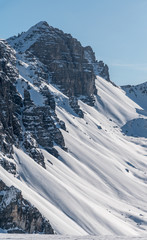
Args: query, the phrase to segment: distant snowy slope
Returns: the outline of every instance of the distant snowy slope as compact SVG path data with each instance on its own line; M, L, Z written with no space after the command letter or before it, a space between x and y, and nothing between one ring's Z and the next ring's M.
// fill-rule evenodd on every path
M134 86L128 85L127 86L123 86L121 87L126 93L126 95L139 105L145 110L147 111L147 82Z
M136 107L136 110L139 115L140 113L139 117L129 121L124 125L122 129L124 133L130 136L141 137L142 137L146 138L147 134L147 117L146 119L147 113L147 82L134 86L126 85L128 86L122 86L122 88L125 92L127 96L139 105L139 107Z
M48 86L50 90L55 97L56 103L56 112L58 117L65 122L66 130L62 130L62 132L67 150L65 151L55 144L55 147L59 154L58 159L50 154L45 150L41 149L45 159L46 169L43 168L35 162L21 150L14 147L14 157L17 167L17 171L20 177L18 179L0 167L0 171L1 179L8 185L13 185L22 190L23 196L36 206L45 217L50 220L51 224L57 233L75 235L96 234L109 235L113 234L118 235L131 235L135 236L145 233L147 229L147 209L146 202L147 180L147 171L146 153L147 140L144 138L144 147L142 144L142 139L137 139L135 144L133 139L124 135L121 131L121 127L128 121L139 117L135 109L139 107L123 93L121 89L117 88L103 79L98 77L96 81L96 85L98 89L98 94L96 97L95 107L91 107L79 100L80 107L84 113L84 118L79 118L73 111L69 105L67 96L66 96L50 84Z

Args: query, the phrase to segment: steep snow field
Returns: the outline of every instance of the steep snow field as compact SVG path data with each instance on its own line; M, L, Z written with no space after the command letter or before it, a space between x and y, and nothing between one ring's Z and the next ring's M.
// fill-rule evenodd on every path
M33 234L27 235L28 234L23 235L23 234L21 235L17 234L19 235L12 234L14 235L8 234L1 234L0 237L1 240L146 240L147 238L145 237L134 237L126 236L128 237L112 236L86 236L82 237L64 236L57 235L59 236L40 235L36 234L37 235L31 235Z
M0 239L85 239L91 240L98 239L108 240L127 239L131 239L131 237L116 237L116 235L134 236L133 239L147 239L137 237L146 233L147 227L147 138L137 138L124 135L121 129L127 122L140 117L137 109L142 111L142 108L127 97L122 90L114 86L110 83L99 77L96 79L96 85L98 89L98 95L96 99L95 107L91 107L79 100L80 106L84 113L83 119L76 116L69 105L67 97L54 87L46 84L54 94L56 98L56 109L58 117L65 122L67 131L62 130L67 151L63 151L60 147L55 146L59 153L59 160L42 149L45 158L47 170L43 168L39 165L21 150L14 147L14 157L17 164L17 170L21 178L17 178L0 167L0 174L1 178L8 186L13 185L22 190L23 196L38 208L43 215L48 219L55 230L57 234L79 235L106 235L102 237L91 237L49 236L39 236L23 235L19 236L5 235L0 235ZM141 115L142 119L147 119L145 115ZM107 237L107 235L115 235L112 237Z

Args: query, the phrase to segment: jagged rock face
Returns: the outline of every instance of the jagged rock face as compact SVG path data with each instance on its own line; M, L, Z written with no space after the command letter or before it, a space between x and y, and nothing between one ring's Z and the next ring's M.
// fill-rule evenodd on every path
M58 120L54 111L51 107L52 106L54 109L55 105L54 105L51 100L51 106L50 105L40 106L35 106L32 102L30 96L29 91L25 90L24 93L24 105L25 107L22 116L23 125L25 126L26 131L32 135L31 138L31 143L30 140L30 135L29 137L25 137L25 141L24 144L27 150L29 150L30 156L34 158L39 163L43 162L42 161L42 156L41 152L39 158L39 151L37 150L38 144L42 146L49 152L56 156L58 156L57 150L53 149L53 140L57 144L63 148L64 148L65 145L63 137L59 129L57 129L55 125L55 121Z
M46 86L42 87L42 83L46 82L46 73L43 72L47 70L45 69L38 68L38 66L34 67L34 71L39 80L37 84L35 83L39 90L41 95L44 100L44 104L41 106L36 106L31 98L30 93L33 89L29 82L24 82L25 80L19 78L19 72L16 66L17 63L20 64L20 60L16 60L14 51L4 41L0 41L0 86L0 141L0 150L4 153L8 155L12 158L13 151L12 146L14 143L18 148L21 144L24 147L26 152L38 163L42 166L45 167L44 159L43 155L38 146L40 145L45 148L49 152L57 157L58 155L57 151L53 148L53 142L54 142L64 148L65 143L62 135L60 131L56 126L57 121L60 128L60 121L57 117L55 111L55 102L53 97ZM0 162L5 169L13 170L10 172L14 172L14 165L12 169L12 164L11 164L2 158ZM24 94L19 94L17 88L19 84L23 90ZM63 129L63 122L62 127Z
M7 157L1 156L0 156L0 164L4 169L10 173L13 173L11 174L16 175L16 165L13 161L12 163L12 159L10 160L9 158L9 160L5 158Z
M84 57L84 49L78 41L74 39L69 35L67 35L60 31L55 30L57 31L53 31L53 36L49 36L39 40L31 46L29 50L36 56L38 57L40 61L44 63L48 68L51 73L52 71L52 82L62 87L65 93L69 96L90 95L95 93L96 91L94 83L95 77L92 66L89 65Z
M47 22L40 22L34 26L27 31L22 33L17 36L12 37L7 40L10 45L20 53L27 53L31 58L36 57L46 66L51 75L52 82L60 86L60 88L63 92L69 96L80 96L78 95L90 96L97 93L95 85L95 80L96 74L104 78L108 81L110 81L109 72L108 66L101 61L96 61L95 54L90 46L82 47L81 43L76 39L60 30L56 28L49 26Z
M22 140L22 133L19 121L19 118L21 111L20 109L22 105L22 100L16 89L15 84L16 79L18 76L18 72L14 66L15 66L15 62L14 51L5 44L5 42L1 41L0 42L0 145L1 151L7 154L11 154L12 152L12 148L11 144L18 142L14 139Z
M1 74L3 71L11 81L11 82L15 82L16 78L17 76L18 78L18 72L16 68L13 67L16 65L16 59L14 55L14 50L7 45L6 41L2 40L0 40L0 70Z
M8 187L5 184L1 179L0 182L0 228L5 230L9 233L39 233L50 234L54 234L54 231L50 224L41 214L41 213L26 200L22 197L21 191L15 188L14 186Z
M109 73L109 69L107 65L103 63L105 62L102 61L100 61L96 63L97 67L97 69L98 75L105 79L105 80L110 81Z
M45 22L41 22L36 25L29 30L25 33L23 33L19 36L7 40L17 51L30 52L40 60L48 69L52 76L52 82L60 86L64 92L69 96L74 96L85 95L89 96L96 93L95 80L95 76L93 66L89 63L85 57L84 52L84 47L75 39L69 34L64 34L61 30L54 28L50 26ZM25 45L26 41L30 41L34 42L27 48L21 45Z
M81 111L79 104L78 106L78 102L77 98L73 97L70 97L69 99L69 103L72 108L77 115L82 118L84 117L84 114L82 110Z

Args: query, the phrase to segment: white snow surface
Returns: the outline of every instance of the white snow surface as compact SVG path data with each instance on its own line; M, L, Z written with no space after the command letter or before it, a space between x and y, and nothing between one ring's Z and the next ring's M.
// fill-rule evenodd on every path
M94 107L89 106L81 101L79 101L80 106L84 113L83 119L76 116L68 103L68 98L62 93L50 84L48 87L53 92L56 97L56 111L59 119L64 121L66 125L67 131L62 130L66 146L68 150L64 151L58 146L56 146L60 156L58 159L51 155L43 149L42 150L45 157L46 169L43 168L21 150L14 147L14 156L20 178L17 178L0 167L0 178L9 186L13 185L22 191L23 197L32 203L50 222L57 234L65 235L67 236L41 236L35 235L35 238L30 235L0 235L0 239L16 239L86 239L90 240L99 239L107 240L126 239L147 239L139 236L146 234L147 228L147 138L135 138L124 135L120 128L127 122L140 117L136 110L142 108L128 98L121 89L114 86L110 83L97 76L96 83L98 93ZM87 234L92 235L106 235L104 236L87 236ZM117 237L120 236L131 236L134 238L128 237ZM145 120L146 116L142 115ZM78 235L84 237L76 237Z
M126 236L128 237L116 236L85 236L81 237L77 236L76 237L67 235L62 236L60 235L56 236L58 235L51 236L53 235L43 235L33 234L35 235L29 234L10 234L0 234L0 239L3 240L146 240L147 238L147 236L138 237L134 237Z

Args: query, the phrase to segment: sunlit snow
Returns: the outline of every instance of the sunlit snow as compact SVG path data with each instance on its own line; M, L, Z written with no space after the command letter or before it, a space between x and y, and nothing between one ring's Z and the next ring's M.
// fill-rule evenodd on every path
M144 138L135 138L125 135L120 128L129 121L140 117L136 110L142 108L128 98L121 89L115 87L110 83L99 77L96 79L96 85L98 89L98 96L96 96L96 102L94 107L89 106L81 101L79 101L80 106L84 113L83 119L76 116L73 112L68 103L68 98L58 90L50 84L48 86L56 97L56 111L59 118L65 122L67 131L62 130L67 151L62 150L59 146L54 146L58 151L60 156L58 159L41 149L45 157L46 169L43 168L21 150L14 147L14 156L20 178L15 177L0 167L0 172L1 178L8 186L13 185L22 191L23 196L39 209L39 210L50 222L57 234L73 235L84 236L88 234L95 235L106 235L98 237L90 237L50 236L41 236L35 235L35 238L30 235L12 236L8 238L11 235L0 235L0 239L70 239L74 240L83 239L93 240L98 239L104 240L131 239L131 237L116 237L116 235L127 236L134 236L133 239L141 239L138 236L146 233L147 229L147 161L147 140ZM107 235L113 235L113 237L107 237ZM146 119L146 115L141 117Z

